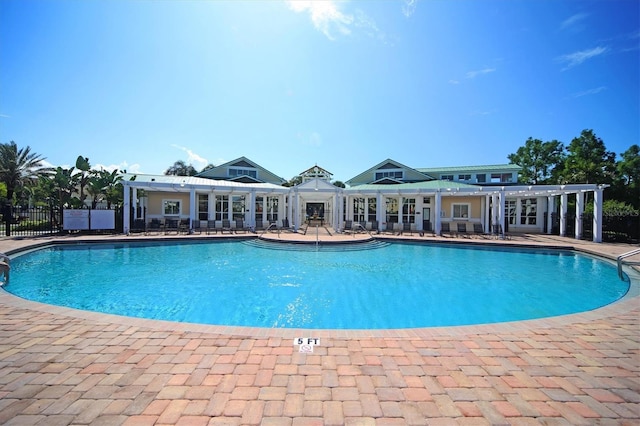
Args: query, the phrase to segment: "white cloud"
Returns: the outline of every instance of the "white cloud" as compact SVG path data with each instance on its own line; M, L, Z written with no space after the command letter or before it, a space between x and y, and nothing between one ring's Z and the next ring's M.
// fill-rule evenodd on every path
M571 16L565 20L561 23L560 28L562 30L564 30L572 28L577 29L581 29L580 23L589 15L585 13L578 13Z
M342 7L349 2L344 1L326 0L292 0L288 2L289 8L297 13L303 13L308 14L315 28L331 40L335 40L340 36L349 36L355 33L363 33L370 37L376 38L386 41L385 35L377 26L375 21L362 10L357 9L352 13L343 12Z
M405 16L408 17L412 16L415 11L417 6L418 0L404 0L403 2L402 11Z
M482 75L494 72L497 70L494 68L483 68L485 69L470 71L466 73L466 78L468 79L472 79L480 75Z
M188 155L187 164L194 165L194 168L198 169L202 169L208 164L208 160L195 153L190 149L176 144L172 144L171 146L180 150L184 151ZM200 167L195 166L199 165Z
M566 64L562 71L569 69L573 67L581 64L587 60L598 56L608 52L609 48L607 47L598 46L594 48L585 50L579 51L561 56L557 58L558 61Z
M574 93L569 96L571 98L577 98L585 96L594 95L599 93L607 89L604 85L599 87L579 92Z

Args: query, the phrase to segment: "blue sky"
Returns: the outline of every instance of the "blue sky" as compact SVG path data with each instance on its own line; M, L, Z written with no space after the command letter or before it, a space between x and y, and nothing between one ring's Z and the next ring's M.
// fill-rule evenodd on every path
M73 165L78 154L89 157L92 166L158 175L179 159L199 169L210 163L218 165L244 155L287 180L317 163L331 172L344 182L389 157L414 168L507 163L507 158L530 137L546 140L558 139L566 145L584 129L591 129L618 155L640 140L640 3L636 0L581 1L549 0L286 1L0 0L0 142L15 141L20 147L28 145L53 165Z

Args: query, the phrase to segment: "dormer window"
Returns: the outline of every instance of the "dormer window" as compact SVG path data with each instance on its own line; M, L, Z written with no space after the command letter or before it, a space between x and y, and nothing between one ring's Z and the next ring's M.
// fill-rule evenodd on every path
M491 182L494 183L507 183L512 182L512 174L510 173L492 173L491 176Z
M469 174L462 174L458 175L458 180L461 181L470 181L471 179L471 175Z
M383 171L377 171L375 174L375 181L378 181L385 178L389 178L398 180L402 180L404 174L402 170L390 171L387 170Z
M441 180L453 181L454 179L454 175L441 175Z
M228 175L232 178L240 176L247 176L251 177L255 179L257 178L257 171L254 169L231 167L228 171Z

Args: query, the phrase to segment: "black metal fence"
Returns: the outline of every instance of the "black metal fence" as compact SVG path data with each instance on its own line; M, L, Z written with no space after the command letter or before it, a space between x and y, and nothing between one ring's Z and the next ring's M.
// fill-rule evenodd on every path
M640 215L607 215L602 218L603 229L602 242L640 243ZM587 240L592 240L593 236L593 213L583 213L580 218L582 222L582 239ZM575 214L571 213L567 213L565 221L565 235L570 236L575 235ZM560 233L560 216L556 213L552 213L552 229L551 233L557 235Z
M63 214L58 208L50 207L42 207L30 208L14 207L10 209L6 205L2 211L2 216L0 226L0 231L2 236L26 236L30 237L52 235L64 233ZM115 229L96 231L93 233L123 233L122 207L111 208L115 211ZM6 219L9 218L8 225ZM87 233L92 231L82 231Z

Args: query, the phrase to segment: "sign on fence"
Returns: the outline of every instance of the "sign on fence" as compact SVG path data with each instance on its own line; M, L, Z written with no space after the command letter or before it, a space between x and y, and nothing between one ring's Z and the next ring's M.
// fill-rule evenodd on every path
M111 230L115 229L115 210L98 210L76 209L64 209L63 216L63 230Z

